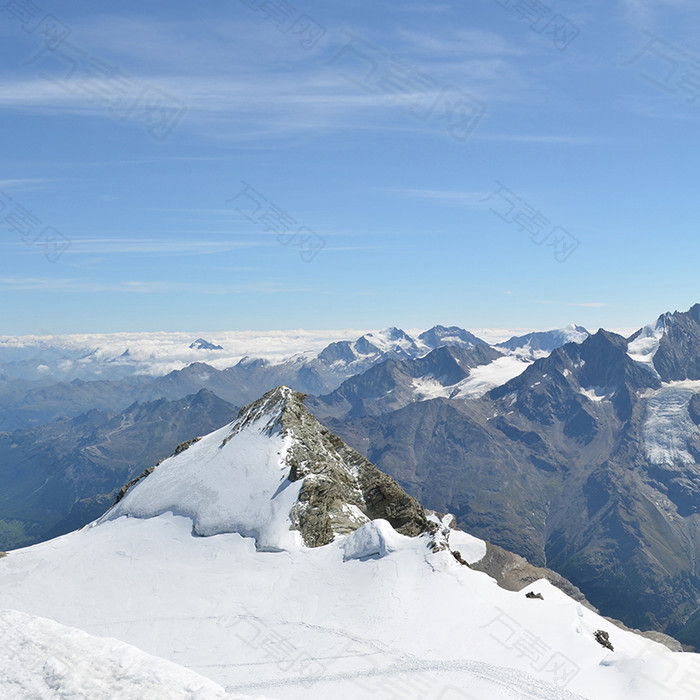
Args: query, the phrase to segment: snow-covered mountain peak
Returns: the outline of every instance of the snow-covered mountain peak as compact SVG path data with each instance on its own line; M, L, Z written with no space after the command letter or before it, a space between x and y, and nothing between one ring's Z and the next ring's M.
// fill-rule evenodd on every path
M295 408L301 407L306 395L297 392L286 386L282 385L266 393L259 399L241 409L238 416L231 424L231 434L225 438L223 447L228 440L242 430L255 424L257 429L263 431L269 435L282 428L283 417Z
M670 315L667 313L660 316L655 323L649 324L640 329L631 336L628 340L628 353L633 360L649 364L653 368L652 362L655 354L658 349L660 340L664 334Z
M191 518L195 535L206 536L235 532L255 539L257 548L268 551L320 546L332 542L336 536L350 533L372 520L382 517L402 535L415 536L428 529L428 522L421 506L390 477L384 474L318 422L302 404L306 396L281 385L244 408L233 422L179 450L139 480L100 522L126 516L150 518L169 512Z
M583 327L573 323L563 328L544 331L535 331L522 336L515 336L506 341L497 344L496 347L501 348L505 351L536 359L545 356L554 350L570 342L581 343L589 337L589 332Z

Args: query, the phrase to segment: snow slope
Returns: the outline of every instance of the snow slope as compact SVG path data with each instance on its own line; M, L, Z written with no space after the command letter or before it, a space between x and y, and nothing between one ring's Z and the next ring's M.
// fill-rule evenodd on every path
M236 532L254 538L261 549L285 549L298 543L298 533L290 531L290 510L298 498L302 481L293 483L288 480L289 468L283 461L291 439L257 429L244 430L231 436L232 426L228 425L205 437L193 447L167 460L136 488L132 489L103 519L110 520L126 515L147 519L166 512L172 512L192 518L194 534L208 536L226 532Z
M460 398L469 399L481 397L490 390L507 382L522 373L532 362L518 356L511 354L496 359L488 364L470 368L469 376L456 384L445 386L433 378L421 377L413 379L411 387L415 401L423 401L441 397L446 398Z
M496 359L492 363L474 368L470 371L470 375L458 385L452 395L453 398L478 398L497 386L500 386L523 373L532 362L513 354Z
M657 320L656 324L650 324L642 328L638 333L637 337L628 344L628 353L631 358L636 361L644 364L656 375L656 371L652 363L662 337L665 331L664 315Z
M192 700L196 698L230 700L247 696L228 694L222 687L210 680L183 667L145 653L134 647L114 639L97 637L78 629L65 626L51 620L10 610L0 610L0 696L5 700L72 698L143 700L147 698L167 698L171 700Z
M541 580L527 588L544 594L542 602L498 588L492 578L459 565L448 551L430 553L423 538L407 538L392 532L382 557L360 540L372 540L374 533L352 534L322 548L258 553L252 540L234 533L195 538L189 518L167 514L151 519L122 518L8 555L0 564L1 605L56 619L94 634L114 637L202 674L234 693L258 693L277 698L387 698L398 697L433 698L628 698L655 700L684 697L682 690L700 670L696 655L674 654L662 646L620 630ZM608 631L616 652L603 649L592 637L597 628Z
M316 438L308 422L294 436L270 429L280 421L280 402L268 400L242 414L252 418L227 425L163 464L131 489L117 507L90 527L0 558L0 607L48 618L100 637L112 637L205 676L231 693L258 694L280 699L349 698L412 698L430 700L512 698L570 698L655 700L692 698L700 672L700 656L680 653L618 628L542 580L517 593L500 589L492 578L459 563L448 549L434 546L447 539L471 562L483 555L483 542L455 530L409 537L399 534L384 519L368 522L320 547L305 547L289 529L290 483L282 471L284 449L293 450L295 440ZM7 684L22 676L21 666L0 666L0 682ZM603 648L593 637L596 630L608 631L614 651ZM297 400L288 389L272 396L285 402ZM526 591L542 593L543 600L525 598ZM256 537L277 546L256 547ZM221 455L229 455L229 475ZM323 471L311 475L322 481Z

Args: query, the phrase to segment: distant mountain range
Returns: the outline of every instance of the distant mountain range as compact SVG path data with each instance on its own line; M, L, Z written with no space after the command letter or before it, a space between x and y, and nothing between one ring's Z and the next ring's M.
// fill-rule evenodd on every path
M696 567L700 534L700 304L685 312L666 313L628 338L602 330L592 335L580 327L528 334L492 346L461 328L438 326L414 336L396 328L331 343L319 351L300 354L281 362L247 357L221 369L199 361L161 376L134 376L119 380L26 383L6 376L0 383L5 434L0 433L0 475L11 488L0 502L0 548L45 537L48 533L86 523L120 482L167 454L166 440L152 440L151 416L159 411L179 416L172 437L181 442L206 432L221 415L282 383L309 395L306 404L331 430L393 477L413 496L435 511L455 513L459 524L489 541L526 557L532 564L556 570L580 588L594 605L632 626L665 631L700 649L700 576ZM202 420L199 424L177 402L190 402L204 388ZM109 435L116 425L130 425L137 438L126 440L126 428ZM21 454L13 445L39 445L35 452ZM136 459L140 441L154 448Z
M471 352L472 358L466 362L472 367L490 364L483 359L489 357L495 364L485 371L483 382L478 372L463 388L463 395L473 395L505 381L542 353L541 347L565 342L572 337L570 330L537 333L508 341L508 348L491 347L467 331L456 327L436 326L414 338L396 327L365 334L353 341L333 342L317 353L301 353L280 362L254 357L244 357L228 367L218 368L196 359L186 367L157 376L133 373L108 379L114 359L109 355L102 361L98 350L92 351L87 376L81 378L79 369L82 360L70 360L60 353L64 351L49 345L42 349L41 358L12 349L11 370L26 379L2 373L8 369L0 364L0 431L39 425L61 417L73 417L93 408L108 411L121 411L135 401L144 402L164 398L171 400L183 398L205 388L232 404L242 405L280 384L288 384L305 393L321 395L334 391L346 380L386 360L405 361L418 360L437 348L450 347ZM417 400L431 396L435 385L429 368L425 383L421 384L420 374L413 377L417 382L413 397ZM45 362L55 367L70 365L74 371L67 379L55 380ZM209 347L209 341L199 338L191 346ZM449 396L453 389L441 385L441 395ZM580 329L572 332L577 340L582 334ZM219 351L215 348L207 351L216 355ZM409 373L422 371L420 365ZM46 367L46 373L39 372L38 367Z
M332 416L324 401L309 403L335 432L390 474L430 508L455 512L460 525L541 565L547 565L577 584L595 605L631 625L664 630L700 649L700 577L696 566L700 546L700 304L685 312L668 313L627 339L602 330L580 343L567 343L529 365L520 375L470 401L441 398L408 404L395 410L380 411L388 399L373 396L373 410ZM373 377L354 377L355 396L372 389Z
M113 490L151 463L163 457L172 444L201 434L245 403L280 384L288 384L305 393L322 394L332 388L348 405L333 415L361 415L398 408L410 402L461 391L479 367L491 371L492 378L473 382L482 392L527 367L528 360L492 347L462 328L437 326L414 338L396 327L364 335L354 341L333 342L317 354L301 354L281 363L245 357L230 368L218 369L200 361L160 377L137 375L123 379L57 382L5 378L0 413L0 474L6 479L5 498L0 494L0 549L37 541L89 522L99 511ZM364 386L359 395L354 396L352 386ZM321 405L322 399L309 398L310 405ZM199 338L194 344L206 345L209 341ZM376 386L368 394L366 386ZM194 403L198 410L186 409Z

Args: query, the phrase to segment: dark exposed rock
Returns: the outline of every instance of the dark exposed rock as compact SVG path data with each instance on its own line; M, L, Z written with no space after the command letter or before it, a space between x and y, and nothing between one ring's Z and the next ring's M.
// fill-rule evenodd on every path
M121 501L124 497L130 488L153 472L156 466L151 466L146 469L138 476L131 480L120 489L117 494L115 502L115 505Z
M292 515L307 545L316 546L332 541L334 532L341 534L354 530L365 521L380 518L385 519L400 533L409 536L417 536L428 529L428 522L423 509L417 501L406 493L393 478L379 471L376 467L323 426L303 406L304 395L293 392L285 402L279 421L283 434L290 434L296 438L287 456L291 482L304 477L304 484Z
M174 455L177 455L186 450L193 444L199 441L202 437L198 437L185 441L178 445L175 450Z
M696 380L700 379L700 304L696 304L686 312L667 313L658 318L657 327L663 327L663 335L660 340L658 348L653 358L653 364L663 381L677 381L687 379Z
M469 567L469 566L468 562L464 559L459 551L451 550L450 551L453 556L461 565Z
M605 631L601 630L595 630L594 637L598 643L605 648L609 649L610 651L614 651L614 648L612 644L609 639L609 633Z
M700 425L700 393L697 393L692 396L688 406L688 411L691 418L696 425Z
M531 599L535 599L544 600L544 598L541 593L535 593L531 591L530 591L525 594L525 598Z

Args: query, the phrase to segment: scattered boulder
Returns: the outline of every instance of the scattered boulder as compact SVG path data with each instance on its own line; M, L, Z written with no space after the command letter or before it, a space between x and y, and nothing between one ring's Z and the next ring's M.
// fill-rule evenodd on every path
M530 591L525 594L525 598L531 599L535 599L544 600L544 599L541 593L535 593L531 591Z
M605 631L601 630L595 630L594 637L598 643L605 648L609 649L610 651L614 651L614 648L609 639L609 633Z

